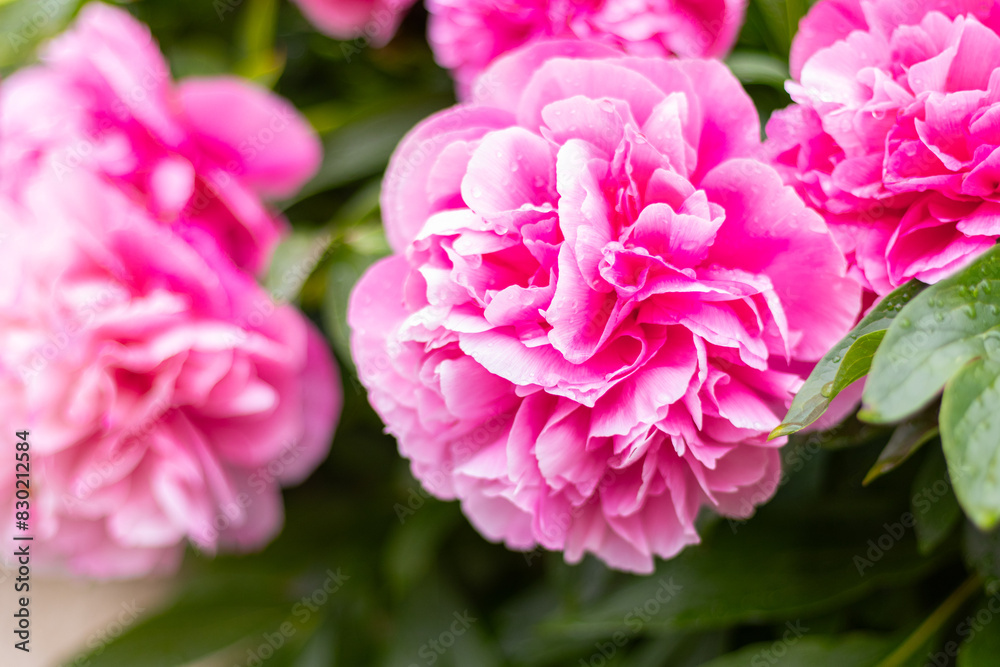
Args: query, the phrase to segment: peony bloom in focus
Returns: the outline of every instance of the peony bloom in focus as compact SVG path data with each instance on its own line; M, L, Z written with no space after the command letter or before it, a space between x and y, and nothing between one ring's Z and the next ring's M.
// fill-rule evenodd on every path
M375 46L382 46L389 42L395 33L407 10L414 4L417 0L294 0L309 20L320 30L330 36L339 39L367 38Z
M165 227L111 183L84 169L61 178L45 172L27 182L16 198L0 196L0 419L13 431L29 430L31 464L30 529L38 549L33 558L49 567L99 579L172 572L180 562L187 540L203 550L260 548L276 534L284 520L279 484L298 483L326 456L340 404L337 374L322 337L294 308L276 303L218 249L215 239L198 226ZM14 475L6 475L0 483L7 515L14 516Z
M460 500L467 516L485 536L516 549L561 549L572 563L590 551L615 568L649 573L655 561L698 541L694 518L705 505L727 516L746 517L775 491L780 473L779 441L766 441L802 381L800 375L850 328L860 308L860 288L845 276L845 263L819 215L808 209L772 168L751 157L759 150L759 122L753 103L720 62L631 57L599 44L571 41L536 44L503 57L486 72L471 102L433 116L410 133L393 157L383 186L382 212L394 255L374 265L355 288L349 312L354 358L371 401L426 489L440 498Z
M573 38L598 41L637 55L652 56L721 57L729 52L736 40L744 18L747 0L541 0L488 2L484 0L428 0L427 5L430 13L429 38L439 64L453 71L463 97L467 97L469 88L475 77L500 55L525 44L547 38Z
M93 2L82 9L75 25L43 50L41 65L15 73L0 89L0 188L15 193L40 172L52 172L60 181L79 168L102 176L141 204L159 223L175 227L199 227L212 235L239 266L255 272L265 268L286 224L261 198L290 196L318 167L321 151L318 138L292 105L261 88L234 77L191 78L176 85L148 29L123 10Z
M1000 6L979 0L866 1L862 0L820 0L803 21L792 50L792 77L787 87L796 104L774 115L768 125L768 152L787 181L824 216L852 266L852 274L869 289L881 295L912 278L933 283L971 262L977 254L994 245L1000 233L1000 137L996 120L1000 109Z

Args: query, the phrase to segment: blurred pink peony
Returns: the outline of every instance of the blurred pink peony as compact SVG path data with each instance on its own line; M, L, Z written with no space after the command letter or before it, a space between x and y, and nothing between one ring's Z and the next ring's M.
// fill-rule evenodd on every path
M547 38L574 38L599 41L636 55L653 56L721 57L729 52L736 40L746 12L747 0L541 0L488 2L484 0L428 0L427 5L430 13L429 38L439 64L454 71L462 97L467 97L469 88L475 77L500 55L527 43Z
M773 494L779 479L779 441L767 442L808 367L852 326L860 306L860 287L845 277L845 264L819 215L808 209L772 168L751 158L760 148L759 122L753 104L734 77L719 62L630 57L602 45L574 41L539 43L501 58L484 75L472 101L436 115L417 127L399 146L384 181L382 209L393 256L376 264L356 286L350 308L353 353L371 401L426 488L438 498L457 498L480 532L515 549L562 549L570 562L590 551L616 568L649 573L655 556L669 557L698 540L694 519L703 506L741 518Z
M20 71L6 80L0 92L0 189L15 192L41 172L51 172L61 180L80 168L102 176L145 207L158 222L175 227L194 226L211 233L239 266L256 272L265 268L286 223L261 198L290 196L318 167L321 150L317 136L291 104L252 84L234 77L190 79L175 85L148 29L123 10L94 2L85 6L74 26L44 49L41 65Z
M336 371L320 334L293 308L276 302L220 252L215 241L199 226L163 227L114 184L84 169L59 177L45 170L25 183L16 197L0 195L0 420L12 431L31 430L31 531L39 548L34 558L48 567L102 579L171 572L179 563L187 539L209 553L218 547L242 550L260 547L279 531L283 517L279 486L301 481L326 455L341 401ZM14 516L13 474L0 480L7 515Z
M337 39L351 39L362 38L368 40L375 46L382 46L389 42L395 33L406 12L417 0L294 0L306 16L319 30Z
M787 84L796 105L775 113L768 125L767 150L786 180L823 214L852 266L852 274L872 291L882 295L911 278L933 283L970 262L979 253L994 245L1000 232L1000 136L994 121L1000 109L1000 5L980 0L941 0L868 2L860 0L820 0L803 21L792 50L792 74L798 81Z

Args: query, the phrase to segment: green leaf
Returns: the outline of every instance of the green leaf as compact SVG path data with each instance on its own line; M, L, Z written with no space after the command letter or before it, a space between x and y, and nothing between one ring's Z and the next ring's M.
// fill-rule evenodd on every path
M858 338L849 349L837 371L834 381L833 388L834 395L838 394L852 383L868 374L871 366L872 358L885 336L885 330L879 330L864 335Z
M896 519L890 535L887 531L884 511L868 505L866 510L850 512L850 518L825 518L812 511L795 514L762 514L735 532L720 522L701 544L658 566L653 576L628 583L614 594L579 613L554 618L539 624L540 631L555 635L564 634L603 636L632 626L638 618L635 609L645 609L648 620L638 624L642 632L663 632L720 628L735 624L780 621L818 613L855 601L879 587L907 582L919 577L936 564L933 560L918 556L913 535ZM672 583L682 588L665 603L656 596ZM887 533L893 542L891 548L881 550L870 543Z
M62 0L43 4L35 0L9 0L0 4L0 73L7 68L29 62L32 58L40 42L54 35L64 28L80 4L82 0Z
M897 422L918 411L931 402L948 380L972 359L986 355L988 350L1000 350L1000 248L994 247L961 272L927 289L904 307L890 327L883 342L875 356L863 396L864 408L859 414L859 418L876 423Z
M964 629L971 633L961 647L957 657L957 667L996 667L1000 653L1000 624L993 622L989 622L983 625L977 624L973 625L967 623ZM989 606L983 606L991 611L991 619L995 616Z
M296 632L304 636L303 628L292 614L293 599L261 577L251 586L218 585L210 581L193 588L168 608L141 621L112 642L87 657L89 667L178 667L244 641L261 638L262 633L277 631L284 622L292 622Z
M770 435L771 439L797 432L815 421L823 415L832 400L845 387L844 380L855 374L863 367L866 358L865 353L871 350L871 344L877 340L869 335L883 332L888 328L903 306L923 290L926 286L916 281L910 281L888 295L842 340L818 363L796 396L783 422ZM838 376L846 358L850 359L852 371L845 371L838 384ZM857 343L860 349L854 354L850 353Z
M405 134L421 120L441 107L433 100L390 108L378 114L366 117L348 124L329 134L324 141L324 160L316 176L304 186L295 200L300 200L317 193L376 175L384 170L391 155Z
M243 56L236 68L237 73L267 87L273 86L280 77L285 65L285 56L274 49L275 25L277 17L278 4L277 0L249 0L241 14L241 26L239 32L239 46Z
M942 445L957 499L969 518L985 531L993 528L1000 519L1000 415L1000 362L989 359L976 359L960 370L945 386L940 415Z
M794 33L794 28L790 27L788 8L785 0L755 0L753 5L761 13L774 46L783 54L788 54L791 42L790 35Z
M785 81L790 77L787 63L768 53L754 51L742 50L733 52L726 61L734 75L744 84L758 84L770 86L783 92Z
M264 284L273 299L279 302L293 301L298 295L306 281L327 253L333 238L327 230L305 230L297 229L276 247Z
M773 642L763 642L751 645L707 663L701 667L742 667L762 665L778 667L864 667L874 665L891 647L891 643L883 638L865 634L853 634L842 636L797 636L803 627L790 622L781 637Z
M462 518L455 504L429 502L415 510L407 504L397 502L398 514L401 522L392 532L385 547L385 566L386 578L392 591L398 595L405 594L432 572L443 541ZM417 499L421 500L419 483L414 480L410 489L411 494L417 494ZM406 503L411 502L408 496Z
M935 446L930 451L913 482L911 493L911 511L915 518L915 529L919 550L924 554L929 554L948 538L961 517L961 510L953 492L944 457L940 448Z
M867 485L879 477L893 470L907 460L925 443L938 435L937 410L926 410L914 418L905 422L897 427L875 463L869 471L862 484Z
M787 22L789 29L790 44L794 38L798 31L800 22L803 17L806 13L808 9L808 4L806 0L786 0L786 12Z
M487 635L483 615L453 590L452 586L437 574L424 579L404 602L396 617L399 626L393 630L387 657L381 664L385 667L408 667L414 664L427 665L434 664L440 667L463 667L470 664L479 667L498 667L502 663L499 648Z
M347 364L351 364L350 339L350 331L347 320L350 296L355 285L369 267L389 252L382 227L376 224L355 227L344 244L331 251L332 262L327 275L326 291L322 311L324 328L340 358Z
M970 522L966 522L963 538L963 551L964 559L968 567L976 572L983 581L986 591L992 594L1000 590L1000 530L995 530L988 532L981 531Z

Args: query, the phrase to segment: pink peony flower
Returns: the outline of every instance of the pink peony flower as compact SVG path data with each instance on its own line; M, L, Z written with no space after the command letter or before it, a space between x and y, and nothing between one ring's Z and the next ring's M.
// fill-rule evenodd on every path
M25 183L16 197L0 195L0 419L10 431L30 430L30 527L36 546L34 561L75 574L104 578L167 573L178 567L187 539L203 550L256 548L271 540L283 522L280 485L300 482L326 455L340 403L336 369L318 332L293 308L275 302L225 256L207 231L197 226L166 227L116 185L82 168L60 178L45 169ZM0 479L4 511L13 517L15 497L13 474ZM8 540L14 526L3 528Z
M39 173L49 171L61 179L80 168L100 175L137 201L162 224L178 227L197 227L210 233L240 266L257 272L264 269L285 225L281 216L262 201L262 197L284 197L295 191L318 167L321 152L318 139L292 105L267 91L233 77L190 79L176 85L148 30L123 10L94 2L83 8L75 26L44 49L41 65L18 72L5 81L0 94L0 188L15 192Z
M562 549L570 562L591 551L613 567L649 573L655 556L669 557L698 540L694 518L705 505L727 516L747 516L774 492L780 472L778 441L766 442L801 382L800 375L852 326L860 306L860 287L845 277L845 263L818 215L808 209L772 168L751 158L759 148L759 121L751 100L724 66L714 61L629 57L602 45L572 41L536 44L501 58L485 73L472 101L431 117L409 134L393 157L384 183L382 209L393 256L376 264L356 286L350 307L353 353L371 401L426 488L439 498L456 499L482 534L516 549Z
M977 254L994 245L1000 233L1000 176L996 176L1000 142L994 119L1000 109L1000 5L979 0L900 1L820 0L803 21L792 50L792 75L798 80L787 85L796 104L774 115L768 125L768 151L783 175L826 218L852 266L852 274L869 289L882 295L911 278L933 283L969 263Z
M366 38L375 46L382 46L389 42L395 33L407 10L414 4L417 0L294 0L309 20L320 30L328 35L338 39Z
M551 37L596 40L636 55L655 56L722 57L731 49L737 38L745 13L747 0L544 0L488 2L484 0L428 0L427 5L430 13L429 38L439 64L454 71L461 94L466 97L474 78L500 55L527 43Z

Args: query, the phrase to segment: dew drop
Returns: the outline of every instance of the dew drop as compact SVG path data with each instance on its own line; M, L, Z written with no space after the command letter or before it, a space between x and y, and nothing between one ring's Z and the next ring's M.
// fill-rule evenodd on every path
M904 328L908 328L912 326L912 322L907 318L900 318L899 323L900 327Z
M975 319L977 316L977 312L975 306L971 304L965 306L964 311L967 316L971 319Z
M992 359L1000 359L1000 334L991 331L984 340L984 349L986 352L988 357Z
M820 392L822 396L828 398L833 395L834 387L834 382L828 382L822 387Z
M478 186L474 186L472 190L472 196L476 198L482 197L483 193L482 188Z
M940 322L944 322L946 318L944 314L940 312L936 312L938 313L935 313L935 317L936 321Z
M833 363L839 363L842 361L842 357L838 355L839 356L835 356L832 360Z

